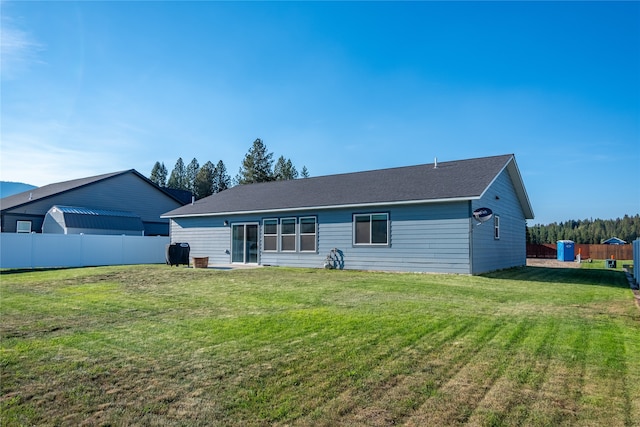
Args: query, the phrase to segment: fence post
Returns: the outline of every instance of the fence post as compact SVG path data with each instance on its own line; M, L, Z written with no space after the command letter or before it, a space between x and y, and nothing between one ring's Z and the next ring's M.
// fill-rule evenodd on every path
M34 240L36 235L33 231L30 235L29 243L30 247L30 260L29 264L31 269L35 268L35 244Z
M634 271L634 278L636 285L640 285L640 237L633 242L633 259L634 265L633 269Z

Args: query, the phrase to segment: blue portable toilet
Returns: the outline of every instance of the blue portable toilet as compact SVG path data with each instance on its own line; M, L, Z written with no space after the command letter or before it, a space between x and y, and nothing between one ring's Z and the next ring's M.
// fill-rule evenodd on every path
M575 245L573 241L567 240L561 240L557 242L557 260L562 261L569 261L573 262L575 258Z

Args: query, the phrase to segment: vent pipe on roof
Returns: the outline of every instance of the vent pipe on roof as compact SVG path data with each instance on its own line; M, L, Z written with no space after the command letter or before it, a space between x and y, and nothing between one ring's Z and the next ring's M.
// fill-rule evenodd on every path
M30 191L29 197L29 201L33 200L32 199L32 194Z
M437 169L438 165L437 167L437 157L434 157L434 169Z
M191 204L193 205L195 202L195 197L193 194L192 197Z

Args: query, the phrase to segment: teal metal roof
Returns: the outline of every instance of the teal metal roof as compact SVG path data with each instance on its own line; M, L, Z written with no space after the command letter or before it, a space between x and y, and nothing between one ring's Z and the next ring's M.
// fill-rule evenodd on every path
M83 207L61 206L56 205L51 208L52 213L57 210L63 214L65 228L91 229L144 231L144 226L142 220L139 215L132 212L109 210L87 208Z

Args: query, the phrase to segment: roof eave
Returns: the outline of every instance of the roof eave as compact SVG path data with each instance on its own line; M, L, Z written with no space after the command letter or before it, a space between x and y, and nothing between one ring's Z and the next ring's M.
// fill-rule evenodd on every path
M515 188L516 194L520 202L524 215L525 219L534 219L534 213L521 175L514 156L510 160L507 165L508 171L512 179Z
M171 215L163 214L160 218L170 218L209 217L235 215L259 214L317 210L345 209L358 208L364 208L386 206L395 206L425 204L460 202L480 199L480 196L464 196L466 197L444 198L438 199L418 200L383 202L376 202L356 204L329 205L323 206L304 206L289 208L267 209L255 210L199 213Z
M133 169L116 172L99 175L96 177L103 177L92 181L67 188L63 190L49 194L46 194L42 196L31 198L23 202L8 207L4 207L0 210L3 212L21 208L22 207L37 202L45 200L79 189L119 176L123 175L130 172L137 172ZM8 197L18 196L29 193L33 193L42 186L35 189L25 191ZM68 181L62 181L64 182L53 183L48 185L58 185ZM86 178L79 178L76 180L81 180Z
M502 173L506 169L514 186L515 191L523 212L525 219L534 219L534 213L527 193L518 167L516 163L515 156L513 154L509 160L484 190L481 197L485 194Z

